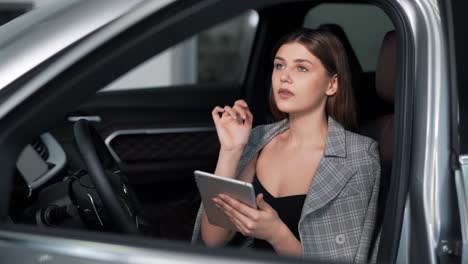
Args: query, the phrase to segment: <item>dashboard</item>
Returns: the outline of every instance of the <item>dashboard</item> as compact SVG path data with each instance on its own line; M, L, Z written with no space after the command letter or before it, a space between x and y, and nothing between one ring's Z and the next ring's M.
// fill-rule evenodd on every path
M16 188L12 195L12 200L10 208L10 222L43 226L59 226L71 228L84 228L103 229L101 202L89 177L85 171L81 169L74 173L67 172L67 156L64 149L51 133L44 133L40 137L30 144L26 145L18 157L16 165L17 169L17 177Z
M63 149L54 137L49 133L44 133L35 141L24 148L20 154L16 164L18 171L24 179L29 189L29 196L36 189L50 180L64 168L67 162L66 155Z
M91 177L86 170L81 168L74 172L70 171L68 162L72 162L73 157L68 161L66 153L62 146L51 133L44 133L38 139L24 147L19 156L16 163L17 171L16 183L11 199L9 220L13 223L29 224L40 226L51 226L67 228L86 229L105 231L122 231L105 208L97 189ZM136 214L140 207L135 206L137 200L132 192L123 184L126 178L112 167L112 170L107 170L105 175L110 184L117 187L119 191L118 196L122 201L137 226L142 230L151 230L149 222ZM114 164L110 153L105 153L98 157L104 159L102 164ZM107 151L103 141L101 146Z

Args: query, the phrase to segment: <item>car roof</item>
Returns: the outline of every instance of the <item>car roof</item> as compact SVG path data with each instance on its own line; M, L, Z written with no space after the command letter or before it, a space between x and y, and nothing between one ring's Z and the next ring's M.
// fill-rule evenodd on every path
M111 1L105 0L82 1L78 0L70 0L68 1L59 1L35 9L0 27L0 65L0 90L50 58L102 28L128 13L144 2L149 2L144 0L115 0ZM171 2L167 1L158 1L161 7Z

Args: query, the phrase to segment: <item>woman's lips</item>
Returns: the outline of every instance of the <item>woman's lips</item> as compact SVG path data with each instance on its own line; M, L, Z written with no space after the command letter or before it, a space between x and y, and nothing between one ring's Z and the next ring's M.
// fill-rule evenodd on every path
M280 88L278 91L278 93L281 99L287 99L295 95L289 90L285 88Z

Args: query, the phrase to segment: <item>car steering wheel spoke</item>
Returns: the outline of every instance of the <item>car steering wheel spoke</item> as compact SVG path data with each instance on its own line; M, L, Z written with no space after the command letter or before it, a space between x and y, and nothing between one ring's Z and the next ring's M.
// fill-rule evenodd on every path
M88 120L82 119L75 122L74 129L75 143L86 166L90 177L95 187L103 206L103 211L108 215L111 222L119 231L131 234L139 234L143 233L138 229L139 216L138 215L141 207L135 193L131 189L127 179L120 169L117 163L109 152L104 142L93 125L90 124Z

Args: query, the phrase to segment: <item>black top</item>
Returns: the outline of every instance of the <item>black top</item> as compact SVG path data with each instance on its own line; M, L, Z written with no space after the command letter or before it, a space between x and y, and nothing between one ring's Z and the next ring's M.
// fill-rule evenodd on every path
M263 193L264 200L275 210L280 218L287 226L299 241L298 225L302 209L306 196L305 194L301 195L295 195L279 197L273 197L263 186L257 177L257 175L255 175L252 183L254 187L255 193L257 195ZM274 250L273 248L267 241L259 239L254 239L253 246L251 247L258 249L270 250Z

